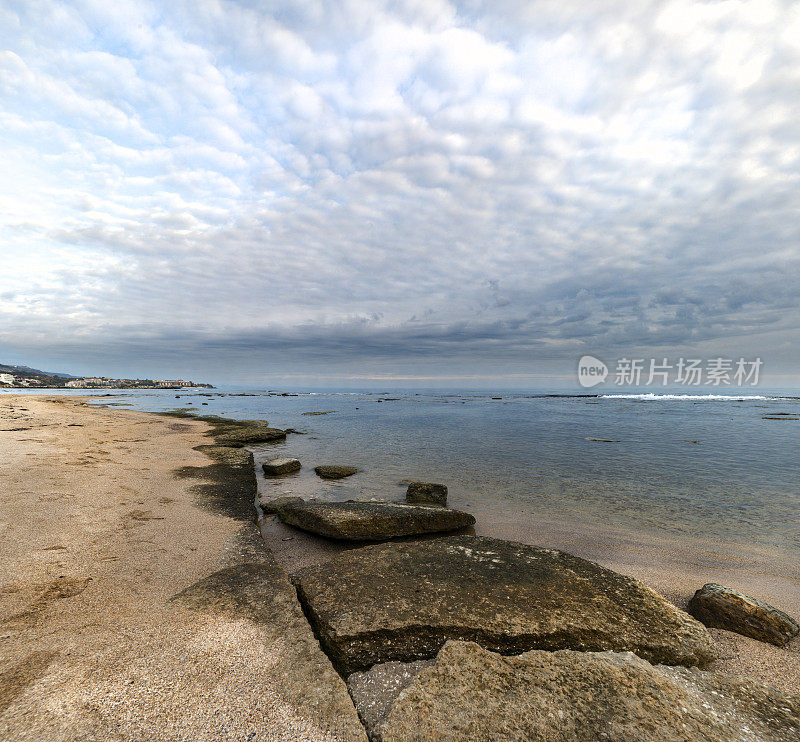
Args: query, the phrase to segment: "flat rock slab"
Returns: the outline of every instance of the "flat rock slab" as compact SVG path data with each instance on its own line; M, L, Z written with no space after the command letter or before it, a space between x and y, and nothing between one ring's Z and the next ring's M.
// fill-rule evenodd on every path
M274 562L250 563L223 569L201 580L175 596L172 600L193 609L253 622L260 630L259 640L279 648L276 664L262 669L273 678L280 678L284 700L310 721L320 731L320 738L366 742L366 735L347 691L345 684L320 648L296 598L296 593L285 572Z
M221 445L232 446L242 446L282 440L286 439L286 432L280 429L263 426L252 426L227 429L220 433L215 435L216 442Z
M715 657L713 641L705 627L643 584L570 554L507 541L464 535L415 542L380 544L342 553L324 564L303 569L294 578L298 594L328 655L345 675L388 660L407 661L432 658L449 638L469 640L504 654L516 654L532 649L600 651L606 650L631 651L652 662L703 666Z
M432 503L446 507L448 490L446 485L437 483L421 482L410 482L407 489L406 500L410 503Z
M355 467L344 465L321 465L314 468L315 473L322 478L327 479L341 479L356 474L359 470Z
M800 625L791 617L774 607L749 596L714 583L708 583L702 589L698 590L688 604L688 612L707 626L732 631L765 642L784 647L789 641L800 633Z
M740 741L783 742L800 738L800 697L787 696L763 684L685 668L653 666L631 653L556 651L534 650L515 657L505 657L468 642L447 642L433 666L422 669L398 695L386 717L372 724L372 739L377 742L492 740L643 742L725 742Z
M300 461L294 458L275 458L261 465L266 476L277 476L295 472L301 470L301 465Z
M351 541L380 541L396 537L455 530L473 525L475 521L473 516L464 512L445 508L418 506L385 502L307 502L300 504L291 504L281 508L278 513L283 522L328 538Z

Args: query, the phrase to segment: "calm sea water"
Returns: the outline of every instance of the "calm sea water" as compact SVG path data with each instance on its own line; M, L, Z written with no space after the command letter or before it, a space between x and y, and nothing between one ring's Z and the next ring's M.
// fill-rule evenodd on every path
M286 442L256 448L257 460L285 454L299 457L305 466L300 474L270 483L277 495L286 492L336 499L354 497L402 498L402 479L419 479L447 483L453 507L502 512L523 523L544 518L676 538L695 537L709 543L733 543L796 554L800 544L800 420L763 418L800 413L800 398L761 391L746 398L636 395L632 396L553 396L522 392L487 392L411 390L292 392L293 396L277 396L265 390L136 391L98 399L98 403L120 404L151 412L188 407L200 413L266 419L274 426L295 428L307 434L289 436ZM324 483L313 474L313 466L323 463L351 463L364 471L341 483ZM311 416L305 412L329 412Z

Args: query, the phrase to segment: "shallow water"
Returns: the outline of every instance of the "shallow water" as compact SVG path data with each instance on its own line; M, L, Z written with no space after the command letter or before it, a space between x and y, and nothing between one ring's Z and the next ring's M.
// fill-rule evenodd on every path
M155 411L188 407L200 413L268 419L271 425L307 431L306 435L290 435L286 442L255 448L258 459L287 454L299 457L305 467L299 474L261 483L276 492L344 499L351 497L403 498L402 479L424 479L448 484L451 504L509 524L517 533L542 522L573 523L583 529L614 530L661 539L696 539L708 545L727 544L795 556L800 548L800 420L762 419L780 413L800 414L800 398L762 392L745 398L635 395L579 396L508 393L385 390L377 392L309 392L277 397L266 390L132 390L97 399L98 403L128 403L132 408ZM313 473L313 465L342 462L359 467L363 472L340 483L322 482ZM307 416L301 413L322 411L331 414Z

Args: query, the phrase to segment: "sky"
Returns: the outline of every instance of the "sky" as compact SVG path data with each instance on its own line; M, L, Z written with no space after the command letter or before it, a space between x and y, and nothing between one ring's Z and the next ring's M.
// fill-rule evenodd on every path
M217 383L387 382L514 386L573 383L578 359L588 353L611 364L619 357L761 357L765 375L794 385L800 375L800 3L768 1L611 0L365 1L97 0L0 0L0 360L78 374L204 379Z

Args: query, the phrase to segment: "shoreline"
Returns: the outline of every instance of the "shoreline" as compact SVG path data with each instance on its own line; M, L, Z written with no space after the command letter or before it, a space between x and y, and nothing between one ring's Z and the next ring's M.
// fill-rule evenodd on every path
M257 440L269 435L264 424L182 412L150 413L87 404L83 398L17 394L0 396L0 454L3 480L0 555L5 568L0 593L6 647L0 657L0 736L5 740L74 736L89 729L101 739L145 738L178 726L193 739L217 739L257 733L271 739L365 739L344 684L313 637L288 579L302 567L321 563L358 544L333 543L282 524L275 516L261 518L256 529L257 462L268 453ZM511 514L502 520L477 506L475 534L561 549L641 580L681 608L712 572L706 563L714 549L688 554L683 543L651 539L609 529L575 529L552 518L523 533ZM783 649L712 628L721 656L710 668L762 681L791 694L800 691L800 637ZM789 568L759 575L742 558L734 569L717 564L720 583L753 585L752 593L792 613L798 582ZM319 697L337 706L337 713L316 711ZM283 595L280 612L263 608L275 594ZM276 616L287 616L289 624L275 625ZM222 672L226 679L221 687L214 679Z
M206 422L87 405L79 398L51 398L39 395L3 395L0 399L0 497L3 513L0 517L0 637L0 738L7 742L35 739L188 739L365 740L346 687L316 643L290 585L265 546L254 523L255 477L249 451L217 445ZM248 571L261 576L249 592L264 593L253 607L237 599L236 587ZM282 602L280 611L268 604L276 595Z

